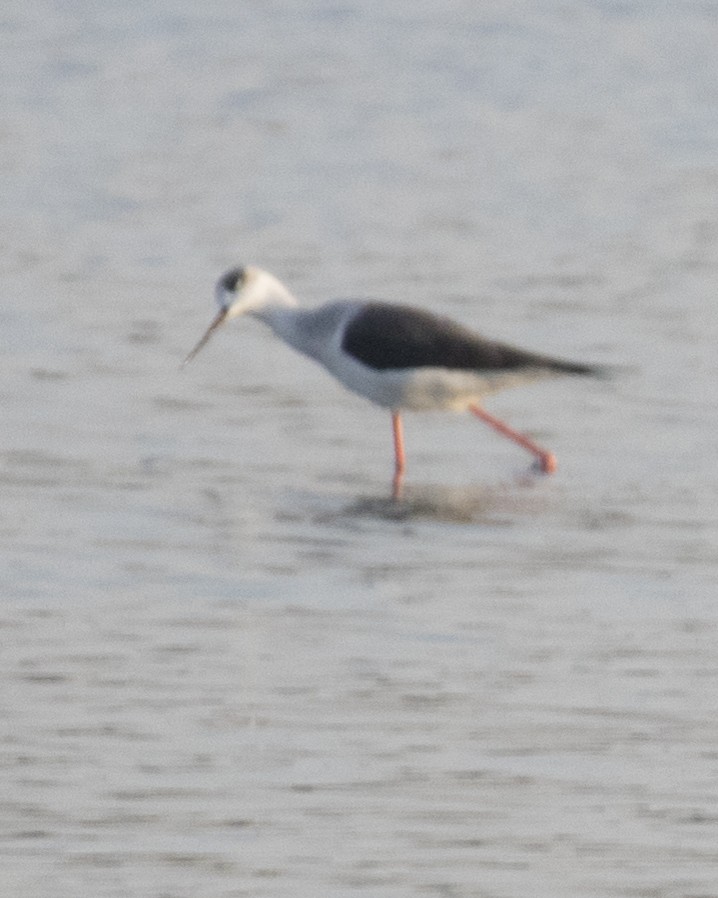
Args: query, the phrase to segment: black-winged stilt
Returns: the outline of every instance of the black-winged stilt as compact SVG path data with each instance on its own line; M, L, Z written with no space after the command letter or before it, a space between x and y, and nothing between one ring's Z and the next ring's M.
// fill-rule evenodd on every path
M401 416L402 410L467 410L532 453L541 472L550 473L556 469L556 457L484 410L478 403L486 394L548 376L564 374L584 375L600 373L597 368L522 350L481 336L447 318L418 309L376 301L338 300L314 309L302 309L287 288L271 274L254 266L230 269L217 281L216 294L219 310L212 323L182 364L189 362L207 342L214 331L226 321L246 313L266 323L278 337L297 350L319 362L347 388L391 411L395 459L393 497L399 499L405 466L405 455Z

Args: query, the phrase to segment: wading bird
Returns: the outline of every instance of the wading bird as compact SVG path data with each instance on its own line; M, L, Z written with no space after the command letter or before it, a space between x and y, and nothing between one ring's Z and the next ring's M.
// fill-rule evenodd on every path
M539 471L550 473L557 469L555 456L483 409L479 401L492 392L548 376L599 374L594 366L548 357L485 338L446 318L415 308L375 301L336 300L314 309L302 309L290 291L276 277L259 268L249 266L228 270L215 285L219 310L212 323L182 364L189 362L207 342L214 331L225 322L246 313L261 320L284 342L323 365L348 389L391 411L395 460L392 497L399 499L405 467L405 454L401 415L402 410L467 410L533 454Z

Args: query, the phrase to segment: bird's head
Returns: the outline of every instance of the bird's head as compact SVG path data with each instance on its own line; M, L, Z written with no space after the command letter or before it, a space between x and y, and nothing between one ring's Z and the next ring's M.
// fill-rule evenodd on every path
M200 340L184 360L182 364L187 364L206 344L214 331L227 321L245 314L256 315L262 318L262 311L277 306L295 306L296 301L286 288L271 274L257 267L247 266L232 268L220 277L215 286L215 297L219 308L217 314Z

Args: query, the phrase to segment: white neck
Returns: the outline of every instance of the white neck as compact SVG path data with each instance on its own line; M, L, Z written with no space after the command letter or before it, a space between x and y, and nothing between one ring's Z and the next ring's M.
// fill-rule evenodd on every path
M297 299L281 282L272 275L260 269L255 269L250 276L250 280L245 289L245 300L238 305L243 306L246 313L262 321L269 326L276 335L292 345L297 331L297 321L306 313L299 306Z
M305 314L305 310L300 309L296 301L292 303L282 303L278 302L265 305L260 308L250 311L249 314L265 323L280 338L293 345L293 336L296 332L298 319Z

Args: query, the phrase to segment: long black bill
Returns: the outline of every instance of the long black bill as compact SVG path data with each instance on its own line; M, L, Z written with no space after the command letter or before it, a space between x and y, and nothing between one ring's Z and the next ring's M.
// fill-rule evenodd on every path
M204 334L192 350L188 354L182 362L180 367L184 367L188 363L195 357L208 341L214 331L222 325L227 316L228 309L222 307Z

